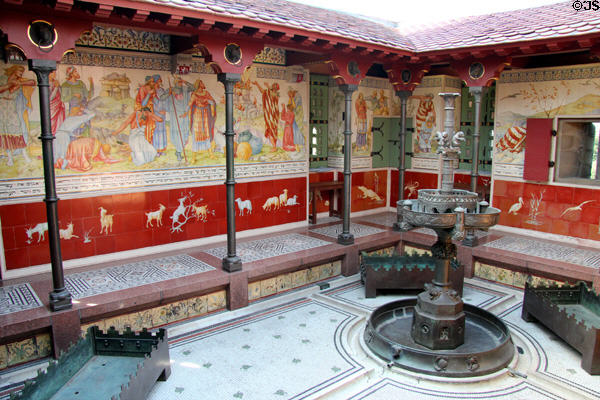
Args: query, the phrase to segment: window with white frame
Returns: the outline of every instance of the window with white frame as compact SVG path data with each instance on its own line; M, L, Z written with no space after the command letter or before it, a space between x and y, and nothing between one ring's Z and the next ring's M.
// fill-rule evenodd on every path
M600 185L600 161L599 152L600 130L600 118L592 119L565 119L559 119L558 126L558 136L556 156L555 181L561 182Z

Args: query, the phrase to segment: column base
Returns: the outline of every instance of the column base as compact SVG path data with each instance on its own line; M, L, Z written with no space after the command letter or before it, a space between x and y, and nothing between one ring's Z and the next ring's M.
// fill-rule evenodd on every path
M349 245L354 244L354 236L350 233L342 233L338 235L337 242L340 244L345 245Z
M49 304L52 311L58 311L70 309L72 308L72 302L71 295L65 287L60 290L55 290L49 293L50 303Z
M227 272L234 272L241 271L242 269L242 263L241 258L237 256L232 256L234 257L227 257L223 258L222 263L223 269Z

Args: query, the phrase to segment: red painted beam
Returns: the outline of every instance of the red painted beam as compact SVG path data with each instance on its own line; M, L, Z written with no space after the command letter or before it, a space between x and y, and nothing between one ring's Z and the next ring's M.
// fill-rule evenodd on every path
M113 6L109 5L99 5L98 9L97 10L94 15L97 17L102 18L108 18L111 14L114 8Z
M71 11L74 1L72 0L57 0L55 7L56 10L61 11L67 12ZM18 2L22 4L22 1Z
M136 12L133 17L132 20L133 22L142 23L146 22L150 13L149 11L143 10L136 10Z
M183 16L177 15L171 15L169 19L166 24L167 24L167 26L175 27L180 25L181 21L183 20Z

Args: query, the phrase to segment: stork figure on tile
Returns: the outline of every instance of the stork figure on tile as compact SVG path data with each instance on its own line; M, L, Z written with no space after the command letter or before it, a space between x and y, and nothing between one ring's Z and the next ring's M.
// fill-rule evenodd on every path
M509 209L508 214L518 215L517 214L518 212L522 207L524 203L522 197L519 197L519 201L518 203L514 203Z

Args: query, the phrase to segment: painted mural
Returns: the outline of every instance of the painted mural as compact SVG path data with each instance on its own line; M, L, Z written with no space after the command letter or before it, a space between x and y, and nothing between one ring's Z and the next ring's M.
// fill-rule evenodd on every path
M215 74L199 74L175 75L164 71L118 68L68 64L60 64L50 78L51 88L50 105L56 174L58 178L111 173L159 171L174 171L196 167L225 165L225 105L223 85L217 81ZM308 98L308 84L288 81L286 68L256 64L247 70L235 88L234 99L235 160L237 164L258 164L247 176L260 176L260 163L306 162L308 156L306 146L308 111L304 105ZM0 180L11 181L42 177L39 104L35 76L21 64L0 64ZM106 180L100 188L111 188L112 183ZM145 184L153 185L150 178Z
M407 105L407 113L408 117L413 119L414 131L412 135L412 151L415 158L437 158L437 143L434 139L436 132L444 130L444 120L445 116L443 99L438 94L445 92L460 93L461 83L457 78L443 75L431 76L423 78L422 82L414 91L412 96L410 96ZM455 113L456 131L459 127L460 117L460 97L457 97L455 104Z
M352 94L352 155L359 157L370 157L373 141L372 135L373 117L390 117L400 115L400 102L396 97L388 80L370 77L363 80L357 91ZM328 137L328 151L330 156L342 156L344 123L343 116L345 109L344 96L335 83L331 80L329 90L329 114Z
M522 167L524 163L524 144L526 136L526 119L531 118L553 118L561 115L575 116L596 115L600 114L600 96L597 92L600 88L600 64L592 64L583 66L508 71L501 74L497 87L494 145L494 164L496 173L509 176L522 177Z

